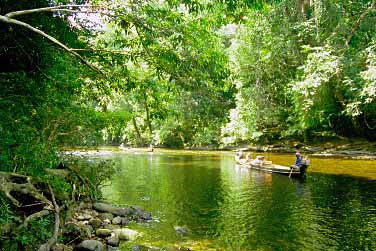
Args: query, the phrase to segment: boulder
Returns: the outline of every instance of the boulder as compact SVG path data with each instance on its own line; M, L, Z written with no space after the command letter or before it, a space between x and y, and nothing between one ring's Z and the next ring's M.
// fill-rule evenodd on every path
M122 220L123 218L119 216L116 217L112 219L112 224L117 225L118 225L122 224Z
M79 214L76 218L77 220L82 221L89 220L93 218L92 215L84 213L83 214Z
M134 211L132 209L128 208L118 208L114 210L113 209L112 213L117 216L122 216L120 217L128 216L132 215Z
M135 244L137 245L133 245L131 249L131 251L153 251L160 250L159 248L150 246L141 245Z
M140 233L134 230L126 228L123 228L119 229L114 229L113 232L114 232L116 236L118 236L120 240L134 240L141 235Z
M71 246L66 245L58 243L59 244L55 244L52 248L51 250L54 251L73 251L73 247Z
M107 251L119 251L119 248L117 247L111 246L107 246Z
M120 208L106 203L94 203L93 206L94 209L98 211L103 212L111 213L116 210Z
M110 246L117 247L119 246L120 240L117 236L112 236L114 237L109 237L107 240L107 244Z
M96 235L101 238L102 238L106 237L111 236L111 230L107 229L102 228L104 229L97 229L96 231Z
M81 251L105 251L104 245L99 241L95 240L85 240L76 246L76 250Z
M102 225L102 221L101 220L97 218L92 218L94 219L90 219L88 223L90 225L95 229L97 229Z
M101 213L98 217L103 221L107 219L111 221L114 217L112 213Z

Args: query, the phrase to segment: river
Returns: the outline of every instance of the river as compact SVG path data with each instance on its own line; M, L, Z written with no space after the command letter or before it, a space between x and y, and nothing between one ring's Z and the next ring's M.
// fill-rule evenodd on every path
M312 157L311 164L306 179L290 179L285 176L240 168L235 165L233 154L228 152L157 151L153 153L139 152L119 152L110 158L119 163L119 169L109 185L103 189L104 196L109 202L121 205L140 205L152 214L153 221L142 224L134 224L130 226L144 233L137 243L150 246L163 247L174 245L188 247L192 250L348 250L376 250L376 160L355 160L334 158ZM265 154L266 158L274 163L288 165L294 161L294 155L278 154ZM121 250L128 250L130 244L123 245Z

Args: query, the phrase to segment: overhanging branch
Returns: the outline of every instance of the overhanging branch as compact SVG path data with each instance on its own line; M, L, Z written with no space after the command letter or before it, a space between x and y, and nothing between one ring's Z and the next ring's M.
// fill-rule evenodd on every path
M100 6L82 5L60 5L62 6L49 7L36 9L24 10L20 11L10 12L5 15L0 15L0 22L18 25L26 28L46 38L52 42L56 44L68 52L72 55L77 58L84 64L94 71L104 76L104 74L99 68L85 60L84 58L72 49L68 47L59 41L55 38L40 30L26 23L13 18L11 18L15 16L22 15L39 12L50 11L73 11L71 10L66 10L61 8L100 8Z
M63 8L101 8L101 6L83 5L60 5L58 6L57 6L41 8L26 10L16 11L7 13L5 16L9 18L16 16L28 14L39 12L53 12L65 10L65 11L69 11L71 10L66 10Z

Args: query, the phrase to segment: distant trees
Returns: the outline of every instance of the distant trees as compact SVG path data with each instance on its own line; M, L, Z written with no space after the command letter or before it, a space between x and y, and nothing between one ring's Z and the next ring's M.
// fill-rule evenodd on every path
M374 140L374 132L376 124L374 94L374 75L370 72L374 65L373 58L376 32L373 20L376 14L375 1L356 1L351 4L335 1L316 1L284 1L261 12L250 11L246 22L239 26L237 37L233 42L232 51L236 56L234 62L238 92L236 109L226 131L234 142L243 140L268 139L274 140L283 137L301 138L307 141L313 138L314 134L326 135L335 133L344 136L359 136Z

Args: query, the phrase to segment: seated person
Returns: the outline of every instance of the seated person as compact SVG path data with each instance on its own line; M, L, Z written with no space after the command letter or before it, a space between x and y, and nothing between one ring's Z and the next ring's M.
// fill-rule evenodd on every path
M296 152L296 159L295 164L290 167L295 168L299 168L301 167L303 158L302 157L300 153L301 152Z
M245 161L247 163L251 163L253 161L250 153L247 153Z
M257 156L255 160L251 161L252 166L253 165L257 165L262 166L264 162L264 156Z

